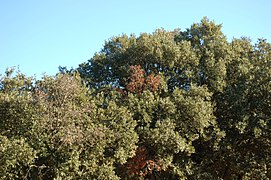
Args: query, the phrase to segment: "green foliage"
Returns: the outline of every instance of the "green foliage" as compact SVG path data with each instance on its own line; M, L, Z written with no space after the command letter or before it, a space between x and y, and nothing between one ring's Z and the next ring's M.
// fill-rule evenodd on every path
M16 86L22 81L26 83L26 79L18 79L18 75L14 77L7 76L3 77L1 93L1 142L1 154L7 154L1 158L1 170L3 177L23 179L23 178L38 179L73 179L77 178L82 179L86 178L111 179L114 177L118 179L114 171L117 164L122 165L135 154L136 144L138 137L134 129L136 123L132 118L130 112L124 107L117 106L113 99L108 101L108 105L104 108L100 101L105 99L103 93L96 97L91 97L88 89L82 86L80 78L75 74L73 76L60 74L56 77L46 77L42 80L36 81L30 90L19 92L22 90ZM10 89L6 92L7 84ZM15 138L21 138L18 140L12 140Z
M271 179L271 44L261 39L253 46L248 38L234 39L229 43L221 30L222 27L204 17L200 23L196 23L184 31L166 31L160 28L151 34L143 33L137 37L124 35L111 38L105 44L101 52L95 54L88 62L80 64L76 70L69 70L60 67L60 73L54 77L45 76L40 80L28 77L19 72L15 73L13 69L7 70L5 75L0 77L0 179L7 179Z
M36 157L36 153L34 149L30 147L27 143L23 138L19 139L10 140L5 136L0 136L0 165L1 163L0 170L0 178L3 179L22 179L27 177L30 172L31 168L31 165L33 165L33 162Z
M176 37L176 41L179 42L187 41L191 42L193 48L197 55L198 60L200 64L198 68L199 72L198 82L202 85L207 84L210 89L215 92L219 92L223 91L223 90L226 85L225 79L226 77L227 65L231 60L230 55L229 57L230 52L230 48L229 44L226 40L226 38L221 31L221 25L217 25L213 22L208 20L207 18L203 18L201 22L197 24L193 24L190 29L185 30L187 31L182 32Z
M125 35L118 37L114 37L107 42L106 43L103 50L99 53L95 54L93 58L89 62L81 64L77 70L79 71L83 79L85 79L87 83L90 87L98 87L111 84L117 87L123 87L127 84L127 80L129 76L127 69L133 65L140 65L147 74L155 73L156 74L161 73L170 78L168 82L169 88L173 88L176 86L182 87L189 83L189 76L194 73L194 67L198 64L198 60L192 48L191 43L186 41L178 43L174 42L175 33L170 32L160 29L151 34L142 33L137 39L134 35L129 37Z

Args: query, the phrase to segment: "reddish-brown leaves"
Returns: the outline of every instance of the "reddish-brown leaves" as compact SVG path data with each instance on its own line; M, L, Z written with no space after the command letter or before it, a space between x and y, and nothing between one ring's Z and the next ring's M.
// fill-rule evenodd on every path
M154 74L150 74L150 75L146 77L145 82L145 84L146 88L152 91L157 91L159 87L160 83L160 76L155 76Z
M133 158L129 159L127 163L128 174L133 175L144 177L153 173L153 171L160 171L162 170L161 166L158 162L154 160L150 157L146 148L141 146L142 147L138 147L136 154Z
M140 93L142 92L145 81L144 74L145 76L145 71L140 67L142 66L137 65L135 66L130 66L130 68L131 74L129 80L131 81L127 84L126 89L129 91L135 93Z
M146 74L145 72L141 67L140 65L136 65L134 66L130 66L130 68L131 74L129 80L131 81L126 85L126 89L130 92L135 93L140 93L145 90L156 91L158 90L160 83L160 77L159 75L155 76L154 74L151 74L147 76L144 75Z

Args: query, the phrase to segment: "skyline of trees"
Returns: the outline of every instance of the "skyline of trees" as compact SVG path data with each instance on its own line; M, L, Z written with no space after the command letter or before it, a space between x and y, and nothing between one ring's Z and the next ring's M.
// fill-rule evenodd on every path
M9 69L0 80L0 164L0 177L4 179L271 179L271 44L261 39L253 46L248 38L234 39L229 43L221 30L222 26L203 18L200 23L196 23L184 31L167 31L159 28L153 34L143 33L137 37L133 35L124 35L113 37L107 41L101 51L96 53L91 59L70 70L62 67L56 76L44 76L40 81Z

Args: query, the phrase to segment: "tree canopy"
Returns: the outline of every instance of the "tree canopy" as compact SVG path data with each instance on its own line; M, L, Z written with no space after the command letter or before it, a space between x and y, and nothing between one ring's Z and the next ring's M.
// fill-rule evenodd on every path
M0 179L7 179L271 179L271 44L261 38L253 45L248 38L235 39L228 41L221 30L222 26L205 18L183 31L179 30L169 31L160 28L151 34L143 33L138 36L125 34L113 37L106 41L103 49L86 62L81 64L75 69L60 68L59 72L55 77L45 76L40 81L9 69L0 79Z

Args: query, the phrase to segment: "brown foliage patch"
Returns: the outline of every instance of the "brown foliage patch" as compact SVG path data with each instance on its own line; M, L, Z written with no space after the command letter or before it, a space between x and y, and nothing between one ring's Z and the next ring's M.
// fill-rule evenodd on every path
M127 164L128 174L130 175L134 175L142 177L151 176L151 174L155 171L160 171L162 170L161 166L158 161L156 161L151 157L150 157L148 152L146 148L141 146L137 148L136 155L132 158L128 160Z
M126 88L129 92L136 93L140 93L145 90L156 91L158 90L160 83L160 76L158 75L155 76L153 73L147 76L146 77L146 72L142 69L140 65L136 65L134 66L130 66L130 68L131 74L129 78L129 82L126 86Z

